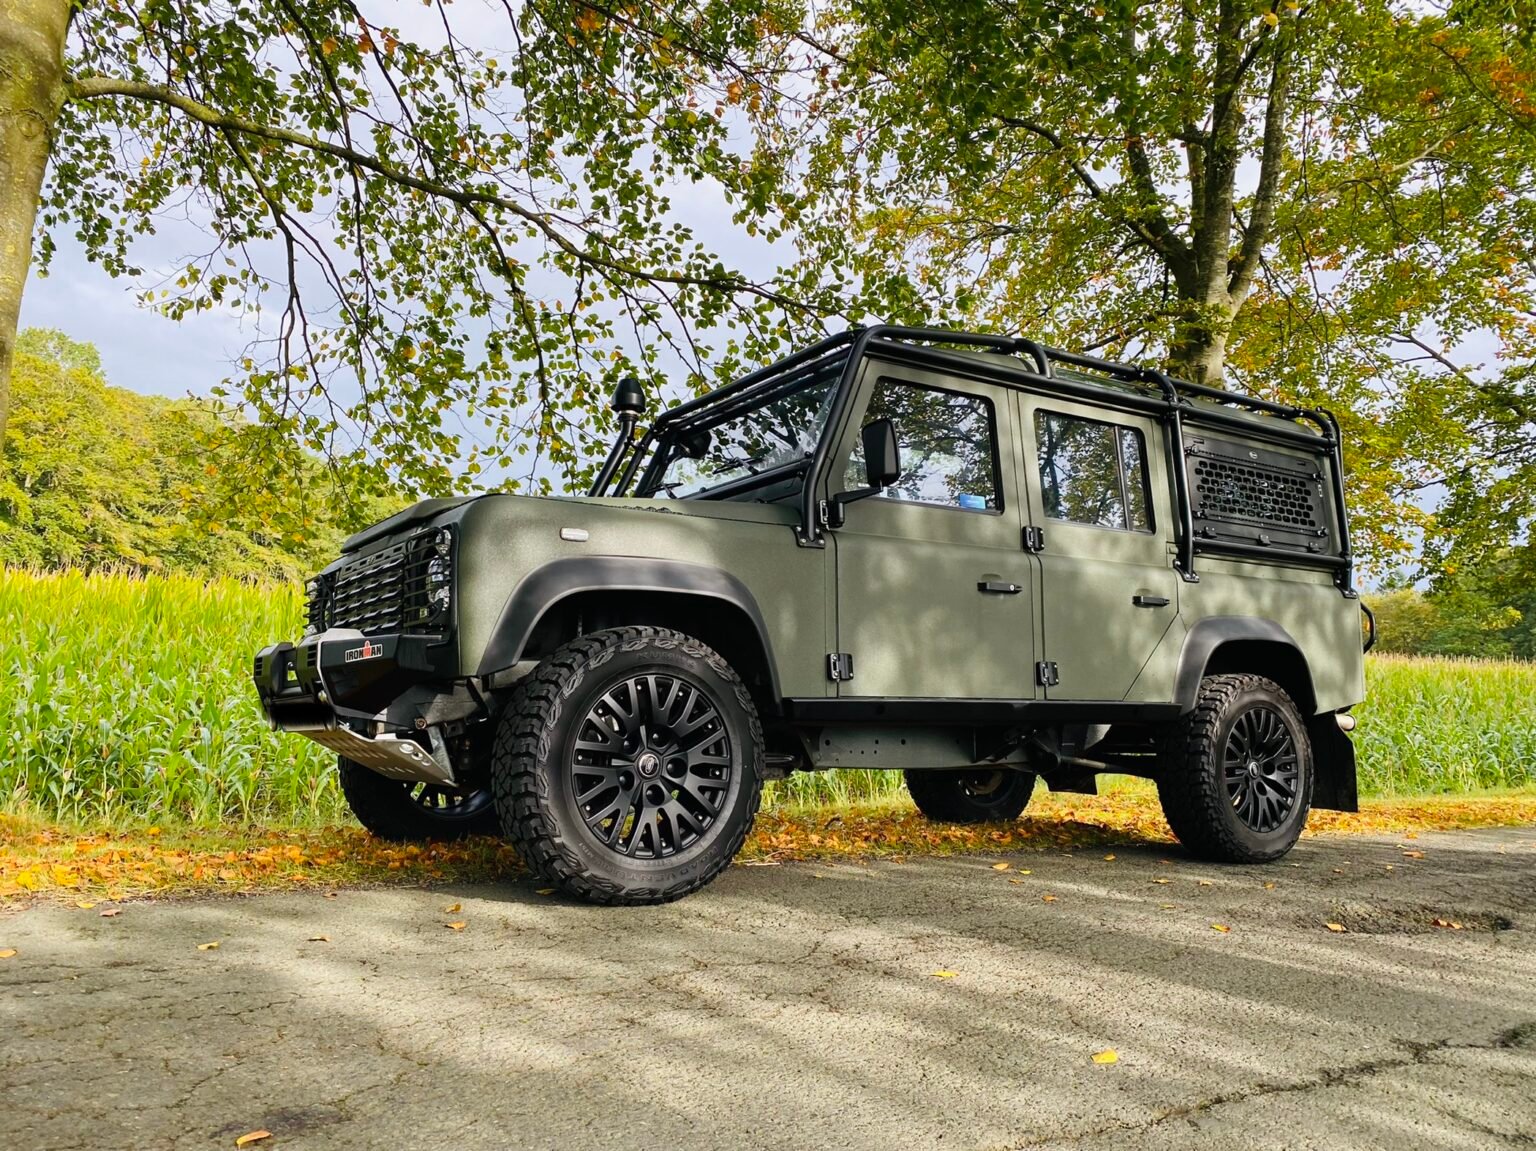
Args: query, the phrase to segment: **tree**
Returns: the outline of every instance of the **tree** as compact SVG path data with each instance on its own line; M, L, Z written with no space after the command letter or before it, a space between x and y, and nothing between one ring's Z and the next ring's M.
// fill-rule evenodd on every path
M1536 473L1510 475L1536 454L1530 374L1536 351L1536 63L1526 5L1477 0L1439 6L1380 0L1330 5L1284 0L1168 0L1002 5L993 0L836 0L784 50L811 93L804 116L765 117L760 128L810 194L798 226L802 284L829 282L853 295L855 311L1039 336L1070 347L1164 362L1182 377L1338 408L1347 436L1353 501L1368 557L1383 563L1408 555L1426 534L1433 551L1496 546L1536 513ZM1425 491L1441 484L1449 494L1438 518L1427 514Z
M259 579L301 578L329 561L347 533L398 508L401 499L361 500L358 507L343 506L326 497L328 484L320 460L306 458L254 491L243 482L237 451L238 431L196 402L145 396L108 386L95 348L55 331L27 330L19 335L14 362L14 409L0 466L0 565L178 571Z
M757 212L769 205L772 175L732 148L725 109L767 79L734 62L767 36L757 4L712 0L689 8L534 0L506 7L472 35L507 42L503 59L459 26L472 16L431 0L413 33L377 21L359 0L0 0L0 437L4 426L15 330L35 229L39 270L46 269L59 232L71 229L108 274L138 276L136 241L182 215L207 234L205 245L147 294L175 318L223 307L256 318L258 335L234 395L262 425L336 458L380 458L417 490L440 491L471 482L484 467L511 468L520 453L578 468L588 409L599 407L614 379L631 371L653 376L664 353L688 365L694 385L774 343L806 306L730 269L702 246L666 191L670 180L711 180L729 201ZM471 421L480 441L463 443Z

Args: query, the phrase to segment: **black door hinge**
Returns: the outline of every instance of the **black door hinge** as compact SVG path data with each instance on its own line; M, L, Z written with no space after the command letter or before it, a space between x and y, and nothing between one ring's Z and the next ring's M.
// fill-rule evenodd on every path
M1038 685L1046 687L1055 686L1059 683L1058 667L1055 661L1039 661L1036 665L1036 676Z
M1043 529L1035 526L1026 526L1023 530L1023 546L1025 550L1037 553L1043 551L1044 545Z
M848 681L854 679L854 669L853 658L850 653L829 653L827 657L829 679L835 682Z

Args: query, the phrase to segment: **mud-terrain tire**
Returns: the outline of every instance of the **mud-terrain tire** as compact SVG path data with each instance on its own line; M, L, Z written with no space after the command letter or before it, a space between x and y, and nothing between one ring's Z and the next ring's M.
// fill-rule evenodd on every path
M707 884L728 866L749 833L760 803L763 772L763 735L755 704L739 676L722 657L700 641L674 631L651 627L624 627L585 635L553 651L519 686L500 718L491 760L492 789L503 832L536 875L578 898L599 904L655 904L675 900Z
M343 757L338 760L341 790L355 816L368 831L383 839L402 842L447 841L474 835L495 835L500 832L489 788L483 785L458 791L421 783L412 783L390 779Z
M1218 862L1263 863L1279 859L1293 847L1305 824L1313 789L1313 761L1305 723L1292 698L1272 680L1253 674L1221 674L1203 678L1194 709L1171 726L1165 737L1157 782L1164 815L1177 838L1195 857Z
M915 804L924 816L933 821L955 823L1007 822L1018 818L1029 801L1036 779L1033 773L1008 769L979 768L968 770L911 769L904 772L906 786Z

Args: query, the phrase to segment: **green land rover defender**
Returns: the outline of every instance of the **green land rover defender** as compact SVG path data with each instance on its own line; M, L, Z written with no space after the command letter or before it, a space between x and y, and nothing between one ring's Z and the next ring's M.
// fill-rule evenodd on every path
M254 681L273 727L305 735L338 753L341 787L362 824L384 838L412 840L491 832L509 837L534 872L575 896L602 903L666 902L699 888L726 867L750 830L765 779L834 768L901 769L916 807L937 821L1013 820L1037 786L1091 793L1101 771L1154 779L1173 832L1199 858L1270 862L1294 845L1310 807L1354 810L1356 781L1349 709L1363 698L1362 614L1353 584L1338 425L1330 414L1238 395L1020 339L888 326L843 333L659 416L637 437L646 399L631 380L614 397L621 432L588 497L485 496L426 500L345 541L343 555L308 583L308 632L256 655Z

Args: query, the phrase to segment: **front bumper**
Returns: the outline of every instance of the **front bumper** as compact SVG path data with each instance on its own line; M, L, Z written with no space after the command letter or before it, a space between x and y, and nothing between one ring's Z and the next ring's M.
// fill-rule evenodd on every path
M254 658L253 677L263 710L274 728L305 736L345 757L390 778L452 786L456 783L450 758L438 738L427 745L410 735L366 734L376 716L405 691L434 677L424 637L392 635L366 636L355 630L334 629L293 642L281 642L262 649Z

